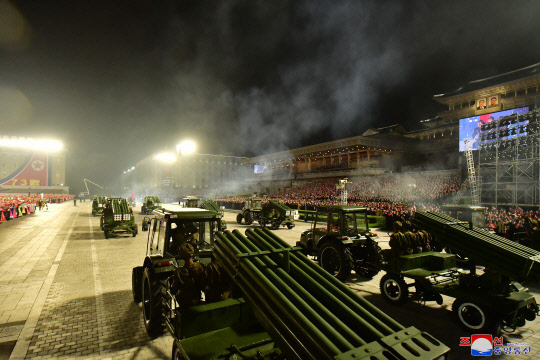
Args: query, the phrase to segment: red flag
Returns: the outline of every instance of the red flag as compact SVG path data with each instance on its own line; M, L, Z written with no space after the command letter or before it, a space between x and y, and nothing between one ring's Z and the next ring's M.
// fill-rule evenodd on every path
M136 201L135 200L133 192L131 196L132 201Z

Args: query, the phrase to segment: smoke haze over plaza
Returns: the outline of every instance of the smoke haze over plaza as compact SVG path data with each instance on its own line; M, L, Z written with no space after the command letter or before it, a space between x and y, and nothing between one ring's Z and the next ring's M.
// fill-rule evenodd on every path
M432 117L445 108L431 99L434 94L452 91L470 81L495 75L537 63L540 58L539 21L540 1L456 1L452 2L396 1L162 1L103 1L85 2L51 1L33 2L0 0L0 17L6 25L0 26L0 135L51 137L64 141L68 156L66 163L68 185L79 191L84 177L100 183L111 183L125 170L144 157L173 147L183 138L196 139L200 152L244 156L253 156L361 134L365 129L399 123L410 130L416 128L420 120Z

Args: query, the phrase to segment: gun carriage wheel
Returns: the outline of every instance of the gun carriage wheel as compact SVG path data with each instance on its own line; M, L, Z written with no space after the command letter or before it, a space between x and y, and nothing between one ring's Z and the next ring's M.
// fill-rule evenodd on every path
M409 292L408 287L404 280L400 276L392 274L386 274L381 278L380 285L380 289L381 293L386 300L391 303L395 305L401 305L408 301L409 296Z

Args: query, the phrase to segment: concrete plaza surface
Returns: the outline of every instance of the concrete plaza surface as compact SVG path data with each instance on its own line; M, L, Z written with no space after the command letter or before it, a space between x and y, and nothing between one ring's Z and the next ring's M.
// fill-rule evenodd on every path
M142 217L139 213L140 208L135 209L139 232L137 237L122 235L107 239L99 228L99 217L92 217L89 201L73 206L72 202L50 205L48 210L0 224L0 359L32 359L36 358L91 359L167 359L171 357L172 339L168 334L151 341L145 332L140 306L134 304L131 289L131 268L142 264L146 249L146 234L140 228ZM445 297L442 307L434 303L420 304L412 301L399 308L386 303L380 295L379 284L382 272L373 279L352 278L348 285L405 326L413 326L430 333L452 349L450 359L470 359L470 348L459 346L460 337L469 335L458 326L450 309L453 300ZM514 333L504 333L505 342L530 343L532 355L493 356L488 358L521 359L540 359L540 321L536 320ZM303 232L309 224L299 221L293 230L280 229L275 232L293 246ZM228 229L244 229L249 226L235 224L235 213L226 212ZM388 234L379 232L382 248L388 248ZM540 291L537 285L527 284L539 302Z

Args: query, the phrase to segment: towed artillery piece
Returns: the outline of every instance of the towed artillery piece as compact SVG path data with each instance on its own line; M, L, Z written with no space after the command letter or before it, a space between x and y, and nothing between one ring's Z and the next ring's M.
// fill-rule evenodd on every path
M458 266L458 259L456 255L431 251L408 255L394 256L386 256L382 267L386 272L380 282L381 295L388 301L396 305L401 305L412 298L421 301L435 301L442 305L442 294L455 298L452 308L460 325L469 331L478 333L489 332L499 333L500 329L513 330L535 319L539 309L534 297L518 281L529 279L540 279L540 252L536 251L474 226L469 222L461 221L444 214L433 212L416 212L413 222L417 228L428 231L438 243L465 257L464 266ZM476 266L483 266L483 273L479 274ZM412 295L409 289L414 289Z
M126 198L108 198L105 205L103 212L100 219L100 227L103 232L107 240L112 233L126 233L130 234L134 237L138 234L138 229L134 219L133 211L128 205Z
M295 220L299 219L298 211L292 209L280 202L275 200L270 200L262 206L259 223L264 227L269 224L271 229L276 230L281 226L285 226L289 229L292 229L295 225Z
M153 211L162 207L161 201L160 201L159 197L155 196L146 196L143 198L143 202L141 208L141 213L144 214L152 214Z
M340 280L345 281L350 275L353 268L358 275L372 278L380 271L381 249L376 240L378 236L370 231L366 208L351 206L338 205L318 207L311 229L303 232L297 246L301 247L307 255L316 256L318 263L321 267Z
M97 195L99 196L94 196L92 200L92 216L101 215L103 212L107 197L103 195Z
M248 229L245 236L238 231L214 232L220 222L214 213L206 210L180 209L156 210L148 236L147 253L143 266L134 268L132 273L134 301L143 303L142 309L146 329L151 337L157 337L167 329L173 336L172 358L177 359L336 359L368 359L372 360L405 359L445 359L449 349L432 336L413 327L406 328L375 307L304 256L300 247L291 247L267 229ZM223 271L232 290L231 297L215 302L203 301L196 305L180 307L171 291L171 276L175 268L182 265L173 240L169 238L172 227L197 226L198 238L191 237L189 241L195 248L195 253L201 263L208 263L212 257Z

